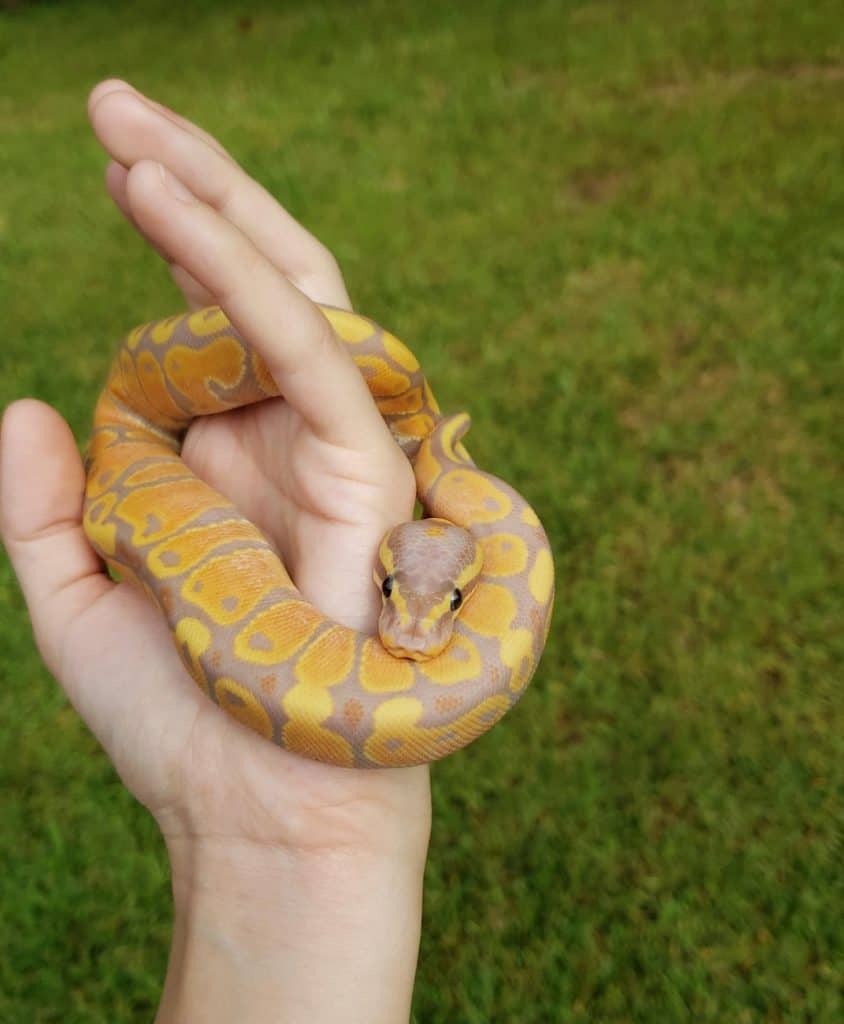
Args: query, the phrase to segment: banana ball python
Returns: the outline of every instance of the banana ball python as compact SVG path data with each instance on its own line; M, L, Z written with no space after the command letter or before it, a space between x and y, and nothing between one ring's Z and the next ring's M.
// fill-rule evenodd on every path
M320 761L351 767L403 766L434 761L468 744L498 721L520 697L533 674L547 638L554 590L554 571L548 539L534 510L511 486L476 467L461 441L470 423L467 413L443 416L414 355L401 341L366 317L320 305L338 338L348 347L386 423L412 465L424 518L391 529L380 545L373 576L383 595L378 637L365 635L330 620L303 598L269 541L233 504L193 474L180 457L181 440L192 419L278 396L279 392L264 362L240 335L219 306L182 314L135 327L120 347L96 407L88 454L83 528L93 546L116 576L142 587L165 616L182 660L199 688L237 720L289 751Z

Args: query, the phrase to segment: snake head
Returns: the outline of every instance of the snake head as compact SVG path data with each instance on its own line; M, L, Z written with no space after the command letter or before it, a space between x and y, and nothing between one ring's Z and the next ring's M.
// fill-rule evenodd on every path
M390 531L380 545L374 579L382 593L382 608L378 625L380 639L387 651L397 657L424 660L440 654L451 638L454 621L472 594L482 567L483 555L479 544L468 531L443 519L431 518L401 524Z

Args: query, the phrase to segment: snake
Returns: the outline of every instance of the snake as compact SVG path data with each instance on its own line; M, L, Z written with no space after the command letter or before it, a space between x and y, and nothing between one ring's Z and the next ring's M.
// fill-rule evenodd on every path
M462 441L471 423L467 412L443 415L414 353L394 335L359 313L319 304L337 339L348 349L394 439L412 465L422 515L389 530L374 556L373 583L382 592L377 634L368 635L332 620L304 598L270 540L227 499L192 472L179 453L192 420L280 396L268 367L219 306L186 312L136 326L120 344L95 408L87 451L83 522L86 536L113 576L141 588L164 616L182 662L198 688L237 721L284 749L317 761L352 768L398 767L433 762L463 747L491 728L519 700L534 673L547 640L554 597L554 566L548 538L534 509L511 485L476 466Z

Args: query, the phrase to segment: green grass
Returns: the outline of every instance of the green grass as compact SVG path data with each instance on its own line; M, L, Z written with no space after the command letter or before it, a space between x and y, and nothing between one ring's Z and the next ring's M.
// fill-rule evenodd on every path
M0 400L33 393L61 408L81 440L114 343L130 325L177 309L177 296L158 264L111 211L101 185L102 158L85 124L84 94L97 78L118 73L206 125L338 254L357 306L411 341L445 406L473 411L472 451L480 463L515 483L541 511L556 551L559 599L548 650L531 690L504 725L434 770L435 827L427 876L424 935L414 1008L417 1024L587 1022L836 1022L844 1019L844 710L842 670L840 510L844 81L840 8L834 2L699 2L344 3L294 4L37 4L0 15ZM170 916L166 860L153 825L125 793L107 762L39 663L11 571L3 562L0 595L0 1018L4 1023L148 1021L164 974Z

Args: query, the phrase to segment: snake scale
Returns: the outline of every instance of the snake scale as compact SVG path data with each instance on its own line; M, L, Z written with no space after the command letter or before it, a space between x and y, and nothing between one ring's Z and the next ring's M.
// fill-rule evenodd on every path
M332 621L304 600L267 538L226 499L191 472L180 457L181 440L192 419L277 396L279 392L260 356L245 342L219 306L182 314L135 327L121 345L96 408L88 451L84 527L90 542L113 571L143 588L165 616L182 660L199 688L234 718L284 748L313 759L350 767L400 766L434 761L464 746L491 727L521 696L535 669L547 638L554 590L554 571L548 540L535 512L511 486L476 467L461 441L470 423L467 413L443 416L414 355L402 342L364 316L321 305L337 337L347 345L383 417L413 467L424 518L395 528L382 540L373 574L383 594L378 636L367 636Z

